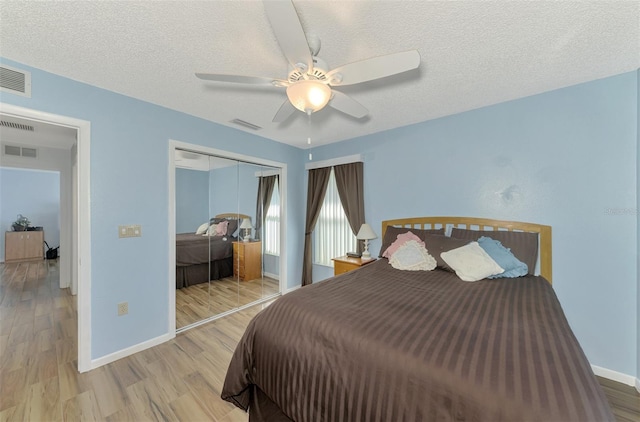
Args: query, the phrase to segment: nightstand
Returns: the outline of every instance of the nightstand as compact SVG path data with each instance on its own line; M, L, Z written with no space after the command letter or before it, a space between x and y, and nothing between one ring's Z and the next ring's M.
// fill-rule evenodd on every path
M375 257L369 260L364 260L360 258L353 258L345 256L340 256L342 257L333 258L334 264L334 275L337 275L349 272L367 264L376 261Z
M262 248L261 241L247 242L237 241L233 243L233 259L234 277L238 278L242 281L248 281L262 277Z

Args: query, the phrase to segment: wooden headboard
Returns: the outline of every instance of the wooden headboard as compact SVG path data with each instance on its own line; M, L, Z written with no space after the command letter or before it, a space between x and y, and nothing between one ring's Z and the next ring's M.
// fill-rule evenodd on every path
M215 216L215 218L219 218L236 219L240 220L243 219L247 219L251 220L251 217L247 215L243 214L235 213L222 213L224 214L219 214Z
M500 230L533 232L539 234L539 251L540 275L551 283L552 281L552 230L551 226L523 222L505 221L481 218L467 217L416 217L414 218L406 218L382 221L382 235L383 239L388 226L417 228L424 229L435 229L453 227L458 227L473 230Z

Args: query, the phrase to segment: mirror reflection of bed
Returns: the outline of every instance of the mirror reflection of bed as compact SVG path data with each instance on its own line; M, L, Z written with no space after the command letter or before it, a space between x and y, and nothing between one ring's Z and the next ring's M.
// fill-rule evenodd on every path
M279 293L279 207L278 170L260 165L190 151L176 150L176 280L176 329L181 330L205 320L220 315Z

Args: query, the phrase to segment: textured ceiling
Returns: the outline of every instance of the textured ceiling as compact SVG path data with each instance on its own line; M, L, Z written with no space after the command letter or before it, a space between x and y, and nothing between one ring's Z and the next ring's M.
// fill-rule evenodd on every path
M300 111L280 125L270 122L286 96L283 89L250 87L201 81L194 76L194 72L225 73L285 78L288 67L267 20L261 1L129 1L33 2L1 0L0 5L0 56L63 76L303 148L310 132L315 146L394 128L637 69L640 65L640 1L550 1L538 2L502 1L410 2L388 1L294 1L306 35L320 38L322 45L319 56L333 67L379 55L417 48L422 58L421 68L400 75L339 89L370 109L368 118L354 119L328 107L311 116L311 130L306 116ZM258 132L241 128L229 122L235 117L262 127Z

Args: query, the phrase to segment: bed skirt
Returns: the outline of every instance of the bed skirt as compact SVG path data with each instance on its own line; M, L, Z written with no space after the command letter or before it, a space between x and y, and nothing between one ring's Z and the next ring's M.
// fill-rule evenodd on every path
M249 422L292 422L294 421L284 414L278 405L269 398L260 388L255 385L252 385L252 399L249 414Z
M215 280L233 275L233 257L229 257L221 260L211 261L210 266L208 263L186 266L176 266L176 289L183 288L198 284L207 282L211 280Z

